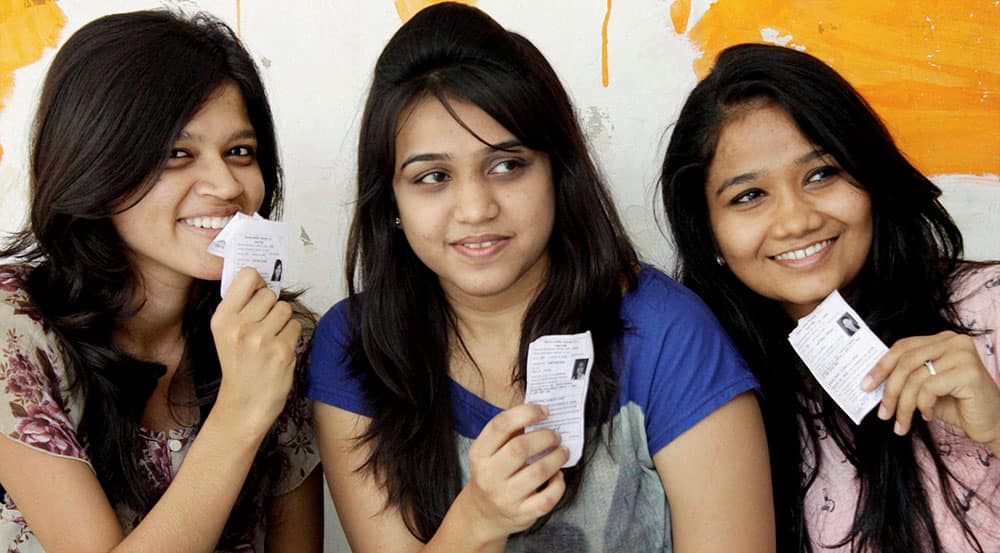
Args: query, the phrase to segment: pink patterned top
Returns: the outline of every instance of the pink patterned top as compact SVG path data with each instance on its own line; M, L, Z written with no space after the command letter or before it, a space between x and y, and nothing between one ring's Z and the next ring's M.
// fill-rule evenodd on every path
M94 469L76 431L80 422L84 398L77 390L69 388L61 344L46 326L23 288L24 269L16 266L0 266L0 407L0 439L12 439L49 454L79 461ZM311 419L311 406L299 390L293 390L285 410L276 423L280 427L279 446L290 463L276 489L278 495L292 491L313 471L319 460ZM146 473L154 489L165 490L178 470L196 434L196 428L180 428L164 432L140 429L139 434ZM45 553L10 496L5 493L0 498L0 552ZM243 553L256 551L263 535L262 520L239 521L243 531L240 545L226 550ZM136 526L144 513L137 513L119 505L114 507L126 534Z
M986 553L1000 553L1000 460L986 447L968 438L961 429L935 420L931 425L931 431L938 445L938 450L949 469L965 486L953 482L953 489L967 509L966 515L970 526ZM805 498L805 516L814 551L844 553L851 552L851 544L836 548L829 547L845 538L852 525L859 492L855 469L846 459L833 440L820 429L821 469ZM952 296L957 303L962 324L969 328L989 331L975 336L974 340L983 363L1000 387L1000 359L997 354L1000 343L1000 266L995 265L969 274L956 286ZM927 449L917 446L918 465L923 469L933 516L944 550L950 553L973 551L957 521L945 504L940 492L940 484ZM812 466L812 459L806 457L807 466Z

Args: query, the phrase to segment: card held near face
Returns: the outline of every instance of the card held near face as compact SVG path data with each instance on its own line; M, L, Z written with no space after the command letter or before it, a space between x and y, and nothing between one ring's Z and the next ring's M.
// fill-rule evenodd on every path
M818 382L855 424L859 424L869 411L881 401L884 391L884 384L871 392L864 392L860 386L861 380L888 351L888 347L875 335L860 316L847 303L835 289L813 312L799 320L797 325L788 338L790 343Z
M286 223L267 220L255 213L252 217L239 212L222 230L210 245L208 252L224 258L220 292L223 297L237 272L244 267L253 267L276 295L280 294L282 280L288 255Z

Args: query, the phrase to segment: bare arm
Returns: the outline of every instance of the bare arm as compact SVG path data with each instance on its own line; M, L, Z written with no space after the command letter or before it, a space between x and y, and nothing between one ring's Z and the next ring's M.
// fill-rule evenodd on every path
M672 522L674 551L681 553L738 552L775 552L774 514L767 447L760 411L753 393L748 392L738 396L709 415L656 453L653 460L669 500Z
M548 430L525 434L518 432L526 425L545 418L545 414L538 406L524 405L505 411L488 423L470 451L470 463L473 467L472 481L462 490L449 510L437 532L427 544L422 544L408 531L398 510L393 507L385 508L386 494L370 476L357 470L367 457L368 448L356 446L355 438L364 431L370 419L318 402L314 409L324 471L346 536L354 553L390 551L409 552L503 552L508 535L525 528L553 508L565 489L560 468L569 454L558 446L558 436ZM553 451L529 466L524 463L530 457L554 447Z
M295 361L295 347L302 328L292 319L289 305L278 301L254 270L240 272L213 318L212 329L224 375L216 403L191 445L184 462L164 494L137 527L126 537L93 471L79 460L55 457L8 438L0 438L0 478L33 531L48 553L125 551L162 552L213 552L262 439L282 408L292 383Z

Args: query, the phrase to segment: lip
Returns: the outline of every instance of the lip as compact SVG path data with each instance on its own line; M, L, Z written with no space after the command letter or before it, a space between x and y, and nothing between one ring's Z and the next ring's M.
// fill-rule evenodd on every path
M177 219L177 224L190 231L203 235L213 237L219 233L240 210L237 208L232 208L217 209L201 212L197 214L183 217ZM192 222L201 223L198 225L192 224ZM200 226L207 224L211 226Z
M769 256L769 259L785 267L799 269L811 267L823 261L831 251L839 236L828 238L812 242L799 247L789 249L773 256ZM818 250L812 251L809 254L799 258L788 258L778 259L779 256L800 252L804 253L808 250L813 249L819 245L823 245Z
M475 258L486 258L494 256L504 249L510 243L510 237L496 234L483 234L485 235L468 236L452 242L450 244L457 252L464 256Z

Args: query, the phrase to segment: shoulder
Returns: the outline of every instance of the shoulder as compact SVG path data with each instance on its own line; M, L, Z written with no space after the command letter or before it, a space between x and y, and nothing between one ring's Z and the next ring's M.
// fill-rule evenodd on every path
M346 339L350 337L350 330L348 320L348 309L351 298L344 298L331 307L320 319L316 326L315 337L318 340L323 340L327 341L334 340L341 343L346 343Z
M18 315L28 316L31 320L41 323L41 316L37 311L26 289L26 284L29 268L19 265L0 265L0 306L4 306L0 316L6 317Z
M0 265L0 326L5 344L9 348L18 336L23 336L22 340L29 340L39 346L45 345L55 349L58 342L46 323L27 291L26 284L28 273L28 268L16 265Z
M662 327L669 327L677 324L707 326L713 328L718 327L718 322L705 303L693 292L658 269L647 265L639 273L636 285L624 295L620 314L628 326L641 327L652 324Z
M961 318L961 323L970 328L980 328L983 324L997 320L1000 316L1000 264L974 264L960 268L954 277L951 287L951 299Z
M45 324L25 288L27 269L20 267L0 266L0 406L0 432L32 447L57 455L81 458L86 457L75 435L75 430L82 415L83 400L79 388L72 386L61 345L53 332Z

